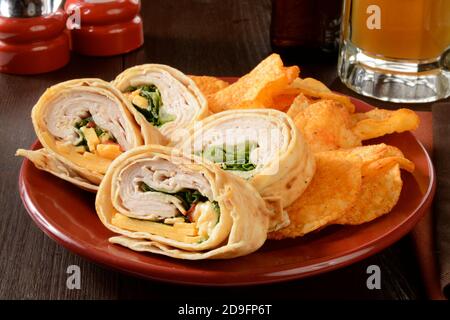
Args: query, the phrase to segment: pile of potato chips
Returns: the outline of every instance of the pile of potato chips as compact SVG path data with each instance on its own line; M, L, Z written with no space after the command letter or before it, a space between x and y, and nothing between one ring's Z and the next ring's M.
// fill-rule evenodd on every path
M362 141L378 137L395 132L402 132L416 129L419 124L419 118L412 110L406 109L391 110L376 109L363 113L355 113L355 107L348 97L334 93L321 82L311 78L299 78L300 69L296 66L285 67L279 55L272 54L251 71L232 84L214 77L204 76L190 76L207 98L211 112L218 112L231 109L256 108L273 108L286 112L294 121L315 155L317 168L314 178L304 193L287 209L291 222L287 227L269 234L269 238L274 239L302 236L310 232L332 224L355 225L367 222L391 211L399 199L402 187L400 168L412 172L415 165L406 158L398 148L384 144L362 146Z

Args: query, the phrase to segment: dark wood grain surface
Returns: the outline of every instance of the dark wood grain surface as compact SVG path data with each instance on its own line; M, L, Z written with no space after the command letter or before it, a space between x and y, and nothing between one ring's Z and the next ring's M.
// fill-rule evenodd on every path
M48 86L64 80L83 77L99 77L109 81L124 68L142 63L162 63L171 65L189 74L201 74L227 76L241 75L247 72L272 51L269 39L269 30L271 5L270 0L144 0L142 11L145 28L145 47L126 55L109 58L92 58L73 55L70 64L61 70L47 74L27 77L1 74L0 127L1 166L0 197L0 298L7 299L116 299L151 298L155 300L176 299L237 299L241 298L268 299L305 298L352 299L404 299L425 298L425 293L409 235L381 253L356 264L336 271L308 279L264 286L239 288L202 288L173 285L130 277L98 266L75 255L56 244L41 232L28 216L20 200L17 186L18 172L22 160L13 156L18 147L28 147L35 139L30 117L31 108L41 94ZM283 57L291 64L300 64L303 76L313 76L323 81L334 89L355 95L342 86L336 75L336 61L302 61L294 54L288 54ZM382 290L368 290L366 286L366 268L373 264L380 265L382 272ZM81 269L81 290L66 289L67 270L68 265L78 265ZM376 105L388 107L392 105L364 99ZM416 109L429 110L429 105L419 105Z

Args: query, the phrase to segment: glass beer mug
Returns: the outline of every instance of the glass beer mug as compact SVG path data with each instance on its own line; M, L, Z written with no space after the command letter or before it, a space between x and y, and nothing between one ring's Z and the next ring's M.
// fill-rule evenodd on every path
M361 94L382 100L397 102L429 102L450 96L450 0L344 0L338 73L341 79L348 87Z

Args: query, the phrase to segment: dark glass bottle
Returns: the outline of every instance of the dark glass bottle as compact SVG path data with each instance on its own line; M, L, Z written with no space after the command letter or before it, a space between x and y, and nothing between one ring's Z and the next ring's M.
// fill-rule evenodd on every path
M342 0L272 0L271 43L274 51L290 51L294 50L304 56L319 58L326 57L337 57L341 17Z

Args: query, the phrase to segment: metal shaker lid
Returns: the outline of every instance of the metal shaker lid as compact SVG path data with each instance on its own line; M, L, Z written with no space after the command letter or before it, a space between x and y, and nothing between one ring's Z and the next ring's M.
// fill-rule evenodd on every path
M61 6L64 0L0 0L0 17L8 17L23 18L36 17L48 15L57 11Z

